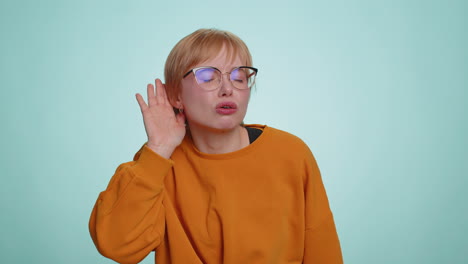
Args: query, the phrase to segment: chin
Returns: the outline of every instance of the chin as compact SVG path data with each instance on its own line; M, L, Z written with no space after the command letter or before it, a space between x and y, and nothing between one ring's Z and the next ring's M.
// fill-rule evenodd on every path
M240 126L241 122L242 121L236 122L238 121L234 121L230 122L221 122L216 124L212 124L211 127L213 129L223 131L227 131L235 129Z
M233 129L243 124L243 118L234 118L230 119L219 120L219 122L215 125L221 129L225 129L230 130L228 129Z
M215 122L189 122L189 127L195 128L196 127L202 129L200 130L219 131L228 131L233 130L242 125L242 120L232 119L230 120L219 120Z

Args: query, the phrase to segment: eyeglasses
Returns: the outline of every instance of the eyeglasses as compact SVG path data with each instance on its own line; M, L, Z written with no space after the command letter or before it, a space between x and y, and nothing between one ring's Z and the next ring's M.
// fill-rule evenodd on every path
M229 72L223 73L218 69L214 67L199 67L192 69L183 76L184 78L193 72L196 80L199 86L203 89L209 91L218 89L221 85L222 81L222 76L227 73L230 77L230 81L235 88L243 90L246 89L250 89L254 85L258 69L253 67L245 66L241 66L235 68Z

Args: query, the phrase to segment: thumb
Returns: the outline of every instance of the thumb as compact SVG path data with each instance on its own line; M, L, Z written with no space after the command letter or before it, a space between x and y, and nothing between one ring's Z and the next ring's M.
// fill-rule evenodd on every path
M180 125L184 125L185 127L186 117L185 119L185 115L182 111L182 113L178 113L176 117L177 123Z

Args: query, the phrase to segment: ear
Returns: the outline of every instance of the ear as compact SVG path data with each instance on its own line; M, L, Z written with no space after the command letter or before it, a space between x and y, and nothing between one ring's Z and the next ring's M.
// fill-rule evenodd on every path
M171 99L170 102L173 107L179 109L183 109L183 105L182 102L180 95L181 94L179 94L176 99Z

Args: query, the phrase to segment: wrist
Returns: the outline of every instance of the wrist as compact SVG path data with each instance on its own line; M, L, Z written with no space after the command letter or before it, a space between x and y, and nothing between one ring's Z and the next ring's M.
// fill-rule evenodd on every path
M151 149L151 150L164 158L169 159L173 152L175 148L175 147L168 146L159 144L155 144L151 142L147 142L147 147Z

